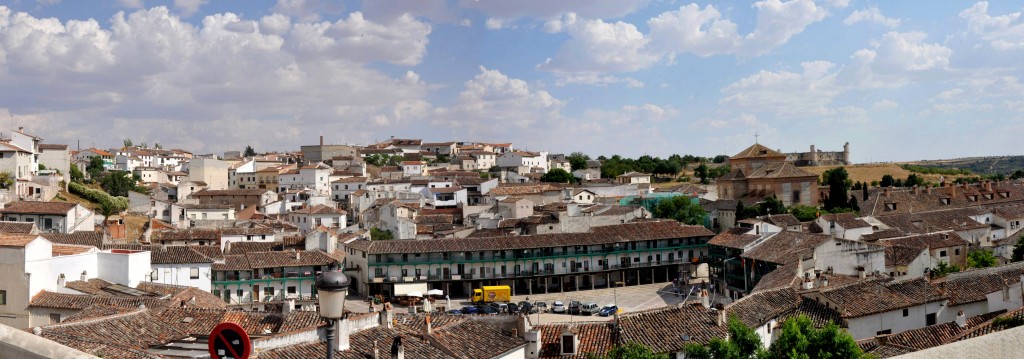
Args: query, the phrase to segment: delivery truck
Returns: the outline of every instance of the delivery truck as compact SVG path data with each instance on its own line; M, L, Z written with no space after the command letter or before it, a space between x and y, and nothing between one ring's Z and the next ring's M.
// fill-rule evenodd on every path
M509 286L483 286L481 289L473 289L472 302L477 303L506 302L510 302L511 290Z

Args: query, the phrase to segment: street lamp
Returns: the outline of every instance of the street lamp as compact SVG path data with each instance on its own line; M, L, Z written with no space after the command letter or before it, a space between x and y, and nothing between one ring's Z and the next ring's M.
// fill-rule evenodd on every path
M335 338L335 329L337 320L344 318L344 305L347 294L347 289L349 285L349 279L340 269L324 271L318 276L315 283L318 293L319 314L327 323L326 333L327 343L327 359L333 359L335 350L334 342Z

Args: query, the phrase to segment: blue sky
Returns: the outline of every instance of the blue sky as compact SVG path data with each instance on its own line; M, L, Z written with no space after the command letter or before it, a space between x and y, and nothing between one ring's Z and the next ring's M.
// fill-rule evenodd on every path
M249 143L259 150L293 150L323 135L327 142L364 144L392 136L447 140L514 142L519 148L604 155L732 154L751 144L757 131L761 143L786 151L803 151L813 144L823 150L837 150L850 141L853 161L865 162L1024 154L1016 135L1024 131L1024 86L1021 82L1024 38L1021 4L1012 2L796 0L690 2L646 0L496 1L481 0L359 1L280 0L276 1L132 0L99 1L17 0L0 4L0 100L0 113L49 141L113 148L124 138L205 152L239 150Z

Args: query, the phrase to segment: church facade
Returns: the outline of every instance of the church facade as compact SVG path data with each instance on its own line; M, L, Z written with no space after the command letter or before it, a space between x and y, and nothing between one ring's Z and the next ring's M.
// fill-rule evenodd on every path
M759 144L755 144L728 159L732 171L716 180L719 198L740 200L746 205L759 202L765 198L774 196L781 200L786 206L797 204L816 206L819 200L818 181L818 175L799 168L794 163L787 160L787 155Z

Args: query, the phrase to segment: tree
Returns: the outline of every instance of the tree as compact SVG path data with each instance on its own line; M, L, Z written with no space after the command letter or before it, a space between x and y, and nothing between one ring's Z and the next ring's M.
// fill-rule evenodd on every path
M101 179L100 182L101 187L108 193L113 196L126 197L129 191L135 188L135 180L130 173L123 171L114 171Z
M700 179L700 183L705 184L709 183L708 179L709 175L709 169L706 163L702 162L694 171L694 175Z
M994 266L998 264L998 261L994 255L992 251L985 249L979 249L981 250L976 250L969 253L967 260L968 267L979 268L985 268Z
M614 348L604 355L595 357L599 359L668 359L668 355L666 354L655 353L651 348L642 344L634 342L631 342Z
M827 175L825 183L829 186L829 194L824 206L826 210L831 210L835 208L847 207L849 201L848 194L849 184L847 183L848 179L848 174L844 167L840 167L827 171L822 175Z
M818 212L819 210L815 207L804 205L795 205L790 207L789 212L802 222L810 221L816 219L818 216Z
M540 179L541 182L570 183L575 181L573 175L560 168L556 168L549 171L543 175Z
M756 332L741 322L734 316L730 316L727 323L729 335L728 340L717 338L711 340L707 346L695 343L685 345L684 350L687 358L726 359L748 359L754 357L766 357L767 354L762 347L762 343L760 338Z
M12 173L8 172L0 172L0 189L11 189L15 183L15 179Z
M162 145L159 143L155 143L154 146L155 149L163 149Z
M1015 262L1019 261L1024 260L1024 236L1021 236L1016 243L1012 251L1011 260Z
M862 201L867 201L869 193L868 192L868 187L866 183L862 187Z
M389 230L382 230L376 227L372 227L370 231L370 238L373 240L390 240L394 239L393 233Z
M931 273L932 278L940 278L952 273L958 272L962 269L957 266L948 264L944 261L940 261L935 267L927 270Z
M905 186L910 187L917 185L923 185L924 183L924 179L916 174L912 173L910 173L904 183Z
M94 156L90 158L90 161L86 168L86 171L90 176L93 180L99 179L101 174L105 169L104 160L98 156Z
M71 181L73 182L77 182L81 183L84 179L84 176L80 169L79 169L77 165L71 165L70 168L70 173Z
M759 204L759 215L778 214L782 214L787 213L784 204L776 196L772 195L772 196L765 199L765 201Z
M694 203L691 198L684 196L677 196L669 199L665 199L661 201L653 208L652 213L654 217L659 218L673 219L686 224L693 225L703 225L706 214L705 210L698 204Z
M103 226L106 230L108 218L123 211L124 209L112 200L103 200L98 203L96 209L97 213L98 213L104 217Z
M855 212L856 212L860 211L860 207L859 207L857 199L854 195L849 198L848 206L846 206Z
M821 329L815 328L811 320L805 315L801 315L787 319L782 325L782 331L777 339L769 349L769 357L776 358L835 358L854 359L863 357L864 353L859 347L853 337L834 323L830 323Z
M1015 180L1024 178L1024 170L1016 170L1011 174L1010 179Z
M254 149L254 148L249 145L248 144L243 152L243 157L253 157L257 155L257 153Z
M587 168L587 161L591 159L589 156L581 152L572 152L565 158L570 162L571 168L573 171Z
M129 138L125 138L123 141L123 146L126 147L132 147L133 145L133 143L131 139Z
M724 155L718 155L714 157L712 161L714 163L725 163L727 159L728 161L728 156Z
M892 175L886 174L887 175L883 175L881 182L878 184L882 187L890 187L894 185L894 178Z

